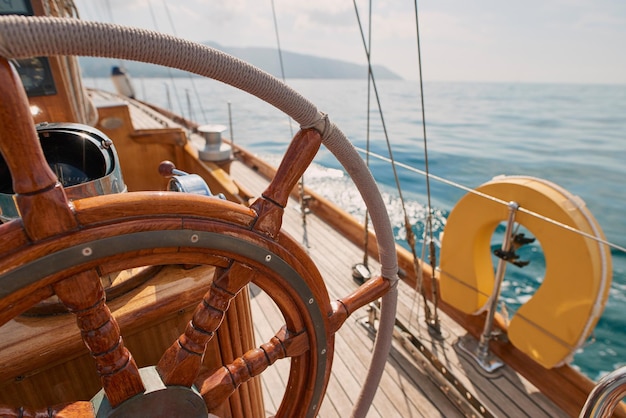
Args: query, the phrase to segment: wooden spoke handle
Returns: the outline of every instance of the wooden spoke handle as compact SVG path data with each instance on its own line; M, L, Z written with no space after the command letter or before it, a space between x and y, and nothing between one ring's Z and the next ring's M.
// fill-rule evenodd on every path
M286 206L290 194L319 150L322 140L320 133L314 129L305 129L299 131L294 137L287 150L273 179L260 198L250 206L258 212L258 219L255 225L255 229L274 238L282 226L283 211Z
M0 77L3 81L0 85L0 97L2 97L3 103L0 109L0 148L13 177L13 187L16 194L32 194L53 187L57 182L57 178L47 164L38 137L30 111L26 94L20 80L19 76L6 59L0 59Z
M305 331L292 336L284 327L267 343L263 344L258 348L249 351L228 365L223 366L212 374L201 375L197 381L197 386L200 387L200 392L209 410L213 410L225 400L243 383L260 374L279 359L301 355L309 349L308 337Z
M332 303L333 307L333 312L330 320L331 324L331 332L336 332L343 324L348 317L358 309L369 303L374 301L383 296L390 288L390 280L384 279L381 275L366 282L349 295Z
M166 385L180 385L190 387L198 374L207 344L212 338L222 322L226 311L232 300L247 283L254 279L256 272L250 268L239 263L234 263L227 269L216 269L214 279L211 287L197 307L191 320L188 324L185 331L162 356L157 367L159 374Z
M133 396L143 392L144 388L137 366L130 353L125 347L120 332L119 326L105 303L105 293L98 275L93 269L64 280L54 285L54 291L67 308L76 315L77 321L84 343L90 351L96 362L97 370L110 403L114 407Z
M0 96L3 100L0 104L0 150L11 172L14 191L17 195L16 200L26 230L31 239L35 241L69 230L76 228L76 223L62 187L47 163L35 129L26 94L18 75L6 59L0 58Z

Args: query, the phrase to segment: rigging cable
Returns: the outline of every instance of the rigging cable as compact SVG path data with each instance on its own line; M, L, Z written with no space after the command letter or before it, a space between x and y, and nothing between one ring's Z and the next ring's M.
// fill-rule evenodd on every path
M366 116L367 114L366 131L366 149L370 152L370 116L371 94L372 73L370 64L368 67L368 75L367 98L367 109ZM369 244L369 212L366 207L364 218L364 247L363 264L369 272L368 260L369 262L369 254L368 250ZM368 30L368 40L366 50L367 51L368 61L371 57L372 41L372 0L370 0L369 3ZM366 164L369 169L370 164L369 153L366 156Z
M371 83L376 100L382 127L391 163L392 170L404 217L404 223L407 239L413 258L413 263L414 271L420 287L420 293L424 301L424 306L427 324L432 325L436 323L438 327L438 321L433 321L432 317L425 294L421 288L421 281L419 281L421 268L421 264L417 256L415 247L416 242L407 212L394 157L386 125L375 77L372 69L370 53L367 46L356 0L353 0L353 3L363 45L365 50L369 72L371 75Z
M429 261L432 271L431 289L434 311L431 317L427 317L427 321L431 321L430 326L440 332L440 326L438 316L438 295L437 282L435 279L436 255L433 232L432 217L433 211L432 209L430 183L428 174L429 172L429 161L428 154L425 115L424 96L421 57L421 50L419 28L418 9L417 0L414 0L415 23L419 78L422 119L424 155L424 166L426 174L427 204L427 221L425 227L424 234L428 233ZM424 244L426 243L426 239L424 239Z
M284 69L284 65L280 40L276 14L275 9L274 0L271 0L274 27L275 31L279 61L281 73L282 81L285 82L286 78ZM293 138L292 118L288 116L289 123L290 133Z
M299 199L303 232L302 243L305 248L309 248L306 218L307 210L307 200L305 193L304 175L298 181ZM279 59L282 81L286 82L283 59L276 14L274 0L271 0L272 12ZM288 116L290 133L292 138L293 136L292 118Z
M188 72L188 76L195 94L201 113L205 123L208 123L208 119L205 112L199 95L199 91L196 87L192 75ZM163 4L165 8L168 19L174 35L177 36L176 29L173 21L166 1L163 0ZM189 115L189 119L193 121L193 116L191 113L191 108L190 106Z
M180 115L184 115L184 109L179 97L177 88L176 88L173 75L170 67L167 67L167 72L171 82L174 89L174 95L178 104ZM151 2L148 2L149 9L155 30L159 31L158 25ZM168 92L168 98L169 96L169 90Z
M104 10L108 16L108 21L112 23L115 23L115 18L114 20L111 4L110 5L110 0L106 0L105 3L106 6ZM125 60L120 59L119 62L119 67L124 70L126 70ZM100 14L96 13L96 16ZM79 18L78 14L76 17Z
M368 154L372 157L391 164L408 171L428 177L439 182L473 194L508 207L509 202L471 188L467 186L430 173L428 174L424 171L400 162L394 161L389 158L361 148L355 147L357 151L364 154ZM522 207L519 207L518 211L534 217L564 229L578 234L592 240L608 246L620 252L626 253L626 247L611 242L605 239L602 239L561 222Z

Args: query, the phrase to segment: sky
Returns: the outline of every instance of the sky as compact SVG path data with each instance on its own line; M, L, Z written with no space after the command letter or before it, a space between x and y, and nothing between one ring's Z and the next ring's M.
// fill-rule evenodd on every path
M563 83L626 84L626 0L419 0L418 8L423 81L558 82ZM199 42L210 41L227 46L277 47L271 0L75 0L83 19L104 21L156 30ZM366 64L366 57L353 0L273 0L282 50ZM373 64L383 65L406 79L417 80L419 76L414 5L414 0L372 0L372 35L371 56ZM369 24L369 0L357 0L358 12L367 40Z

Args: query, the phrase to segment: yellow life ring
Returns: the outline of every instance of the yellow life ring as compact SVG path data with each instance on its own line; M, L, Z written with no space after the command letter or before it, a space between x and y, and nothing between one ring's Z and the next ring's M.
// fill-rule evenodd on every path
M570 360L575 350L581 346L592 330L603 311L610 287L612 271L609 246L545 220L551 219L603 240L604 235L600 227L581 199L552 183L538 178L519 176L500 176L480 186L475 190L505 202L515 201L520 207L541 215L544 219L518 210L515 221L524 226L541 244L546 262L545 278L530 300L523 304L512 318L508 330L509 339L513 345L546 368L556 367ZM496 227L508 218L508 207L500 202L469 192L455 206L448 217L444 232L440 257L440 293L443 300L465 313L478 314L484 309L492 294L495 279L489 242Z

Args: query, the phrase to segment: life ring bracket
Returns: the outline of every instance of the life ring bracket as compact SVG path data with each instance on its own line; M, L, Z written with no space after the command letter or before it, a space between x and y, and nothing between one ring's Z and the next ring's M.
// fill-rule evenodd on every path
M609 247L601 228L582 200L554 183L533 177L519 176L501 176L478 187L475 193L469 193L462 198L449 215L443 237L440 260L440 287L442 299L463 312L473 314L481 312L492 295L494 276L490 245L493 232L499 223L506 220L507 212L502 202L518 201L520 207L516 221L530 232L541 245L546 262L546 269L543 281L532 297L520 307L511 320L508 330L509 340L518 348L546 368L558 366L570 360L576 350L582 346L602 313L610 287L612 269Z

